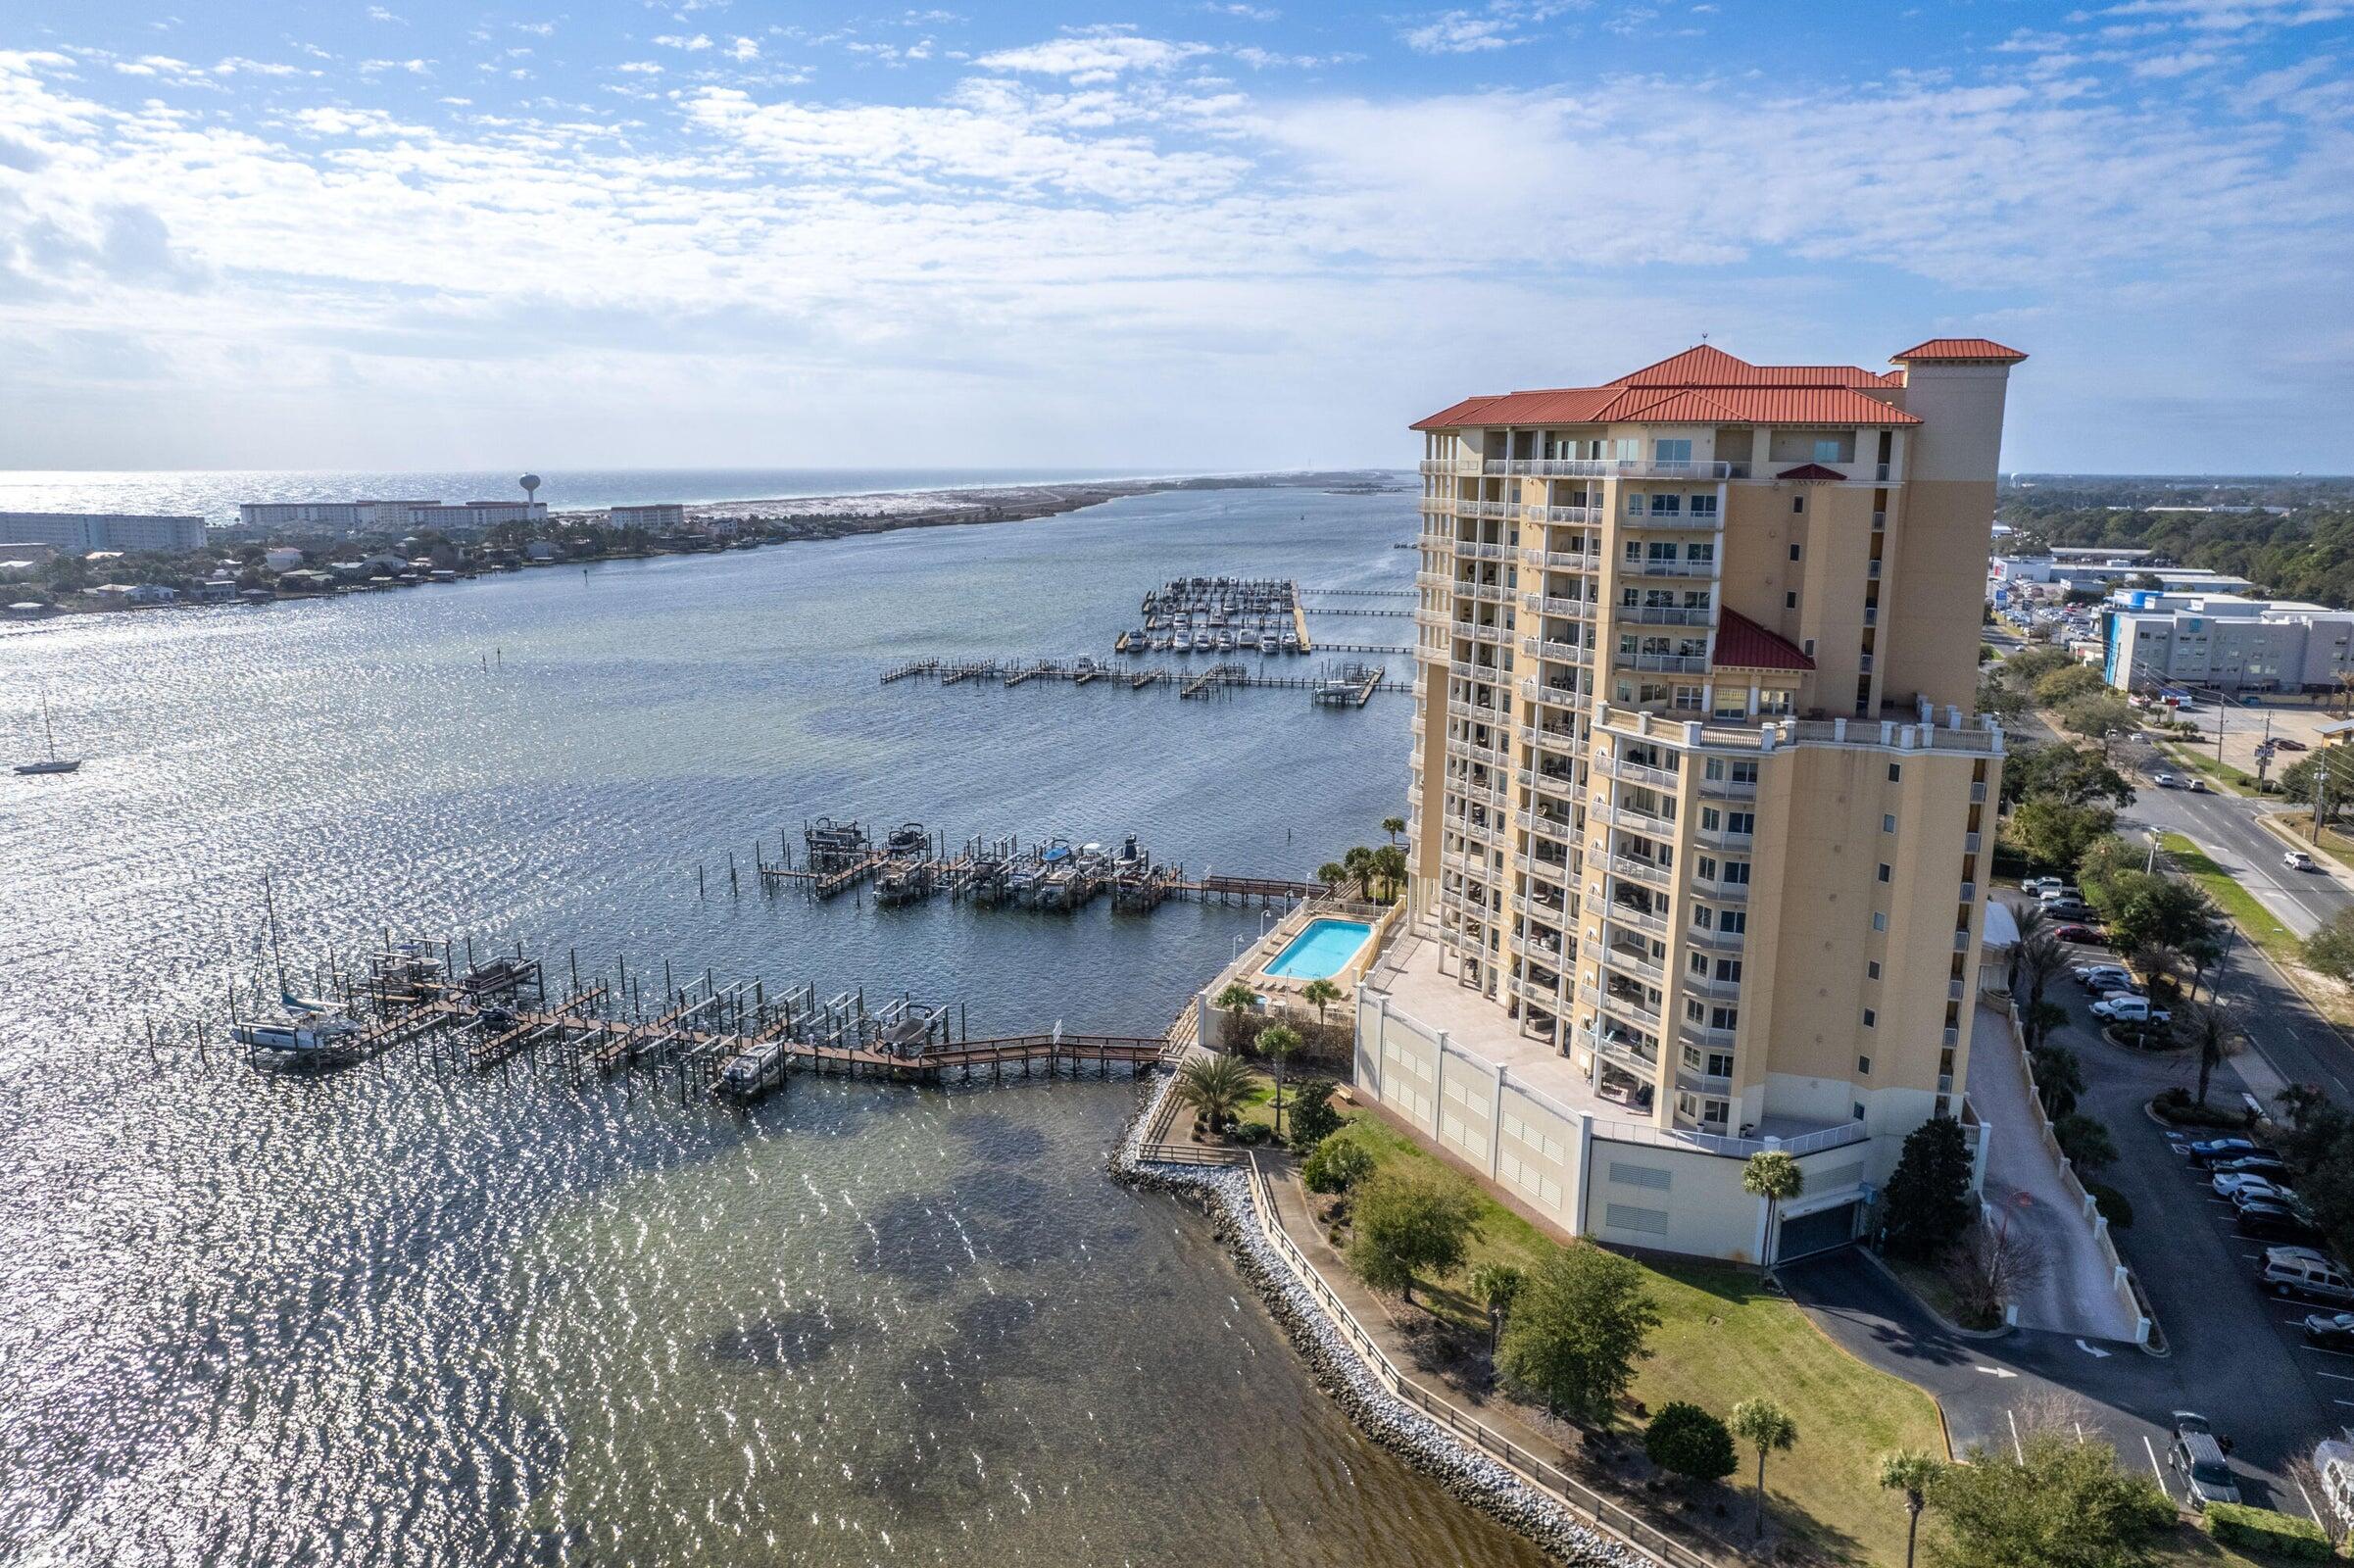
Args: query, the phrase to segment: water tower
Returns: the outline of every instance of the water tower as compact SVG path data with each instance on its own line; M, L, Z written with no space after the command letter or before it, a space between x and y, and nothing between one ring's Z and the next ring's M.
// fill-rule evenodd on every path
M526 473L520 476L518 482L525 493L527 505L535 499L536 491L541 483L541 477L534 473Z

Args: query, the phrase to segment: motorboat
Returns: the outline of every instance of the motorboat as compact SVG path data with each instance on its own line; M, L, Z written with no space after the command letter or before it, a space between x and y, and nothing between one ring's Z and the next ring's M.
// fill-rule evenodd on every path
M1189 632L1181 629L1174 633L1173 648L1175 652L1187 653L1192 651L1192 638Z

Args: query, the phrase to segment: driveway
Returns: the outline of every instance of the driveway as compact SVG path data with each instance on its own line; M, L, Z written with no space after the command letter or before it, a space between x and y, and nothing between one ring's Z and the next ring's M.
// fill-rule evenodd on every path
M2019 1298L2019 1321L2024 1327L2101 1340L2133 1342L2139 1314L2129 1310L2114 1288L2114 1269L2099 1247L2093 1222L2066 1187L2058 1158L2039 1133L2030 1077L2003 1011L1984 1004L1975 1009L1967 1081L1969 1096L1989 1137L1984 1199L1997 1212L1993 1223L2031 1236L2044 1264L2044 1274Z

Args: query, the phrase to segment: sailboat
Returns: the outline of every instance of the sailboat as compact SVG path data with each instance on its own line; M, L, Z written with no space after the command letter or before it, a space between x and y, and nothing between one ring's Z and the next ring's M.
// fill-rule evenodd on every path
M315 1063L334 1060L358 1045L363 1026L356 1020L338 1013L329 1003L293 994L286 980L271 888L265 878L265 897L273 957L280 987L280 1003L287 1014L285 1021L232 1022L230 1037L250 1051L291 1062Z
M43 760L17 764L13 770L19 774L61 774L75 772L81 764L81 759L65 759L58 756L45 692L42 699L42 717L48 757Z

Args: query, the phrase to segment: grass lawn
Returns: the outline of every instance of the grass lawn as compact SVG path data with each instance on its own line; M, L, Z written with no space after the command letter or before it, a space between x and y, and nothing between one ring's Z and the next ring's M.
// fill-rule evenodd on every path
M2354 837L2338 826L2327 826L2321 833L2318 849L2343 863L2354 867ZM2283 826L2291 826L2301 844L2314 847L2311 831L2312 811L2283 811L2278 819Z
M2179 1526L2174 1535L2161 1542L2152 1556L2156 1568L2279 1568L2286 1559L2249 1554L2218 1542L2197 1524L2186 1522Z
M1877 1455L1897 1446L1943 1453L1942 1430L1934 1401L1923 1391L1858 1362L1821 1334L1801 1311L1748 1271L1694 1261L1641 1259L1663 1323L1651 1340L1655 1355L1641 1366L1632 1395L1651 1409L1684 1398L1724 1417L1741 1397L1774 1397L1796 1416L1800 1433L1796 1447L1768 1461L1768 1488L1783 1520L1824 1555L1859 1563L1902 1560L1904 1509L1875 1484ZM1482 1217L1469 1265L1497 1260L1528 1268L1555 1244L1533 1224L1482 1193ZM1435 1169L1450 1169L1397 1129L1368 1114L1359 1114L1347 1131L1381 1162L1419 1161ZM1449 1281L1416 1289L1416 1299L1465 1327L1484 1328L1486 1313L1459 1290L1469 1268ZM1641 1422L1622 1416L1621 1426L1638 1430Z
M2221 761L2193 745L2178 742L2161 742L2158 749L2173 761L2197 773L2233 795L2252 796L2260 793L2255 776Z

